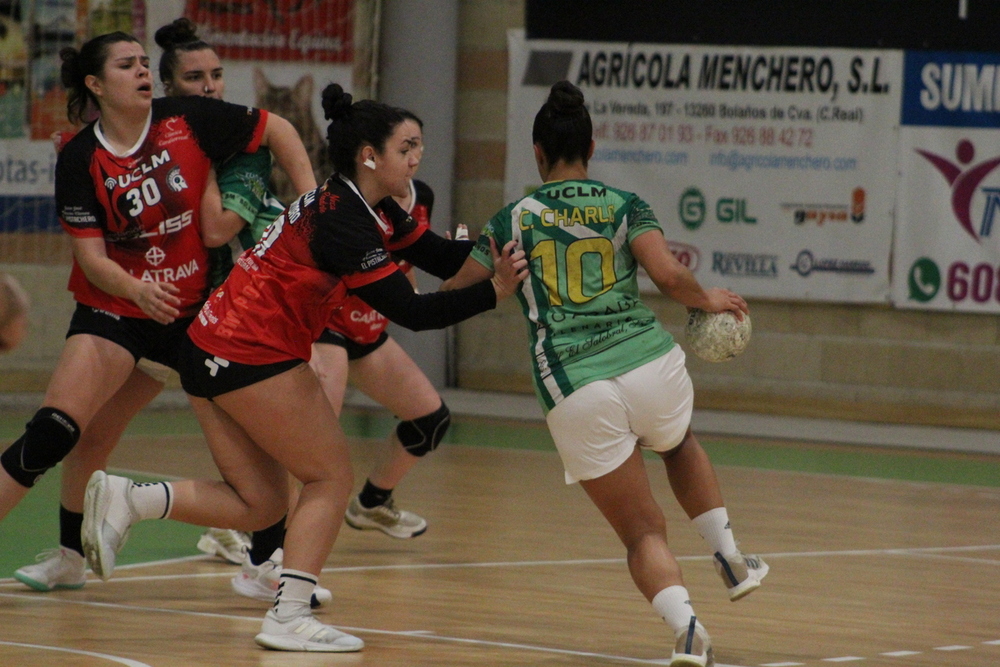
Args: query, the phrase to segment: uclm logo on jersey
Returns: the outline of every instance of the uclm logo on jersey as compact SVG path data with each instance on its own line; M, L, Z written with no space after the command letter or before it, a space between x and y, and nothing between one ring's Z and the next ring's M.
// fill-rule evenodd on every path
M965 233L978 243L991 235L994 220L1000 207L1000 188L979 186L1000 164L1000 156L995 156L977 163L975 155L975 147L969 139L961 139L955 148L955 162L948 158L922 149L915 149L917 153L930 162L946 181L951 190L951 208L957 221ZM972 217L972 201L977 191L982 192L986 199L980 220L974 221Z
M117 179L108 178L105 183L109 190L116 185L122 188L127 188L133 183L142 181L146 175L161 166L170 162L171 158L168 150L164 149L159 155L153 155L148 162L143 162L138 165L129 173L119 175Z

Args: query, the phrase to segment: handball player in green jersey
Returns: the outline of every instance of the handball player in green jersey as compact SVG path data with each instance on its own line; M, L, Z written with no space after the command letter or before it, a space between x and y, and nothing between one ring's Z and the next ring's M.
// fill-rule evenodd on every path
M725 288L704 289L669 250L660 225L649 206L637 195L588 178L588 161L594 150L591 121L581 90L565 81L554 84L533 125L534 154L543 185L530 195L505 207L487 223L470 257L446 288L464 287L493 274L490 238L500 247L514 239L530 260L530 274L516 293L527 319L535 389L564 466L566 483L579 482L627 547L629 569L635 584L674 631L673 667L713 663L710 637L696 617L677 562L667 546L664 516L651 491L640 449L655 451L664 461L670 484L679 502L713 551L715 566L734 601L758 588L769 567L757 556L745 555L737 548L712 464L690 428L694 394L682 351L639 298L636 274L641 265L662 293L688 307L712 312L731 311L740 319L749 310L743 298Z

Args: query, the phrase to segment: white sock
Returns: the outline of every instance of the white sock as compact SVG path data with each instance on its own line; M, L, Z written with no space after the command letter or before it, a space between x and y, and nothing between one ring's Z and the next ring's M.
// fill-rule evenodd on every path
M168 518L172 509L174 496L172 485L168 482L159 482L155 483L133 483L130 492L130 499L139 520Z
M311 612L310 602L314 590L318 582L318 578L306 572L295 570L283 569L279 577L279 585L273 609L279 621L286 621Z
M710 545L713 551L727 556L737 552L736 542L733 536L727 511L725 507L720 507L708 511L696 517L692 521L699 533Z
M695 614L689 598L688 592L684 586L674 585L661 590L653 599L651 603L656 611L674 631L675 636L687 629Z

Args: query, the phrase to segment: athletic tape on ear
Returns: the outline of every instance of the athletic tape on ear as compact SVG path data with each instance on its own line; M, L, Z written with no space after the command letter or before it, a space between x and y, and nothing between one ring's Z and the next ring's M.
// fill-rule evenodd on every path
M421 457L435 450L446 432L450 424L450 412L443 401L440 408L433 413L408 421L402 421L397 425L396 433L403 447L414 456Z
M371 158L366 159L363 164L370 169L374 170L376 169L376 165L373 159Z
M63 460L76 444L80 435L80 429L72 417L58 409L46 407L39 410L28 423L24 434L0 455L0 463L6 472L19 484L27 488L32 488L45 472Z

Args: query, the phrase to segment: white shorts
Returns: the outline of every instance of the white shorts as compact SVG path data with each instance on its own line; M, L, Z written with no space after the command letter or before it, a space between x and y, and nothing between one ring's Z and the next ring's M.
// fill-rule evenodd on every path
M566 484L597 478L611 472L627 460L637 445L659 452L670 451L682 442L690 423L693 405L693 386L685 367L685 353L676 344L670 352L633 370L613 378L592 382L576 390L552 409L547 416L548 427L564 464Z

